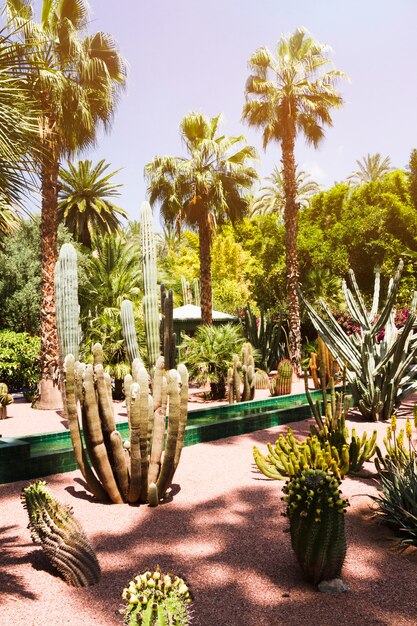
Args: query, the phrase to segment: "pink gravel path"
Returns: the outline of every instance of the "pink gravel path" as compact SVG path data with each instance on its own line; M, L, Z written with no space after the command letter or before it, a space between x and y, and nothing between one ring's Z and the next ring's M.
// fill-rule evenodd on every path
M26 481L0 486L1 549L0 554L0 621L1 625L24 624L31 626L89 626L122 624L120 592L129 579L141 571L159 563L163 570L170 569L186 578L195 596L193 625L198 626L403 626L415 626L417 622L417 559L415 551L400 555L387 539L389 532L372 518L371 502L367 495L376 493L375 482L369 479L345 479L342 487L351 504L347 517L348 552L342 575L351 588L349 593L338 595L321 594L304 582L292 552L280 501L282 483L268 480L252 466L252 448L255 443L264 451L266 443L286 427L275 428L185 448L174 480L172 500L153 509L146 506L110 505L97 502L86 493L78 471L49 477L48 482L58 499L71 505L95 547L103 572L101 583L86 589L71 589L48 569L40 549L32 545L27 528L27 515L19 501L19 494ZM294 424L294 431L307 433L308 422ZM380 437L385 429L385 425L378 425Z

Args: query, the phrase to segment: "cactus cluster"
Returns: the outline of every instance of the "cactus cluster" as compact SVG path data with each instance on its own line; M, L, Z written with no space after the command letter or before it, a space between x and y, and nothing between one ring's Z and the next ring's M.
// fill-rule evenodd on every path
M69 585L76 586L88 586L97 583L101 576L100 567L93 549L79 524L73 516L72 508L61 504L50 492L45 481L39 480L23 489L21 497L22 504L28 513L31 536L34 543L40 544L47 557Z
M248 341L242 347L240 358L235 354L233 357L233 363L232 367L228 369L228 391L229 403L253 400L255 393L254 366L254 362L252 346ZM240 390L243 383L243 391Z
M329 386L330 379L334 377L339 368L337 361L332 354L321 337L318 335L318 349L317 353L313 352L310 353L309 367L313 381L315 389L318 389Z
M347 500L342 498L339 488L340 482L331 472L327 472L320 469L306 469L300 474L287 481L283 489L284 494L283 499L287 505L284 515L289 518L292 547L306 579L314 584L339 577L345 557L346 551L345 524L344 515L349 504Z
M7 406L13 402L13 396L8 393L8 387L6 383L0 383L0 419L4 419L7 418Z
M122 599L128 603L125 612L125 625L130 626L186 626L189 622L188 611L192 601L188 587L182 578L170 573L164 574L158 565L153 572L147 571L135 577L122 592Z
M149 391L149 375L139 360L133 361L133 375L128 375L124 381L130 428L130 442L124 446L120 434L116 429L113 409L110 378L103 370L103 354L101 344L93 346L94 365L76 364L72 354L65 357L65 403L76 460L91 492L99 499L109 498L114 503L148 502L155 506L165 494L172 481L182 451L187 415L188 389L188 374L184 365L179 365L178 369L165 372L163 357L158 358L152 383L153 397ZM77 401L81 407L83 432L88 454L95 472L91 468L82 442L78 418ZM168 409L168 430L166 446L163 453L167 405Z
M324 314L323 318L305 299L300 291L300 297L317 331L341 365L346 363L349 386L355 403L364 417L375 421L389 419L407 396L417 389L417 365L415 361L417 353L417 334L414 330L416 322L417 292L414 292L408 316L404 327L400 330L395 327L395 306L403 265L401 260L394 278L390 280L386 302L378 315L380 280L380 271L376 269L373 303L369 312L359 290L353 271L349 273L352 290L343 281L343 293L350 314L359 327L358 332L347 335L340 326L327 305L320 301ZM381 330L384 330L384 336L381 340Z
M272 396L278 396L291 394L292 385L293 369L291 362L287 359L282 359L279 363L277 367L277 373L272 379L270 383L270 391Z

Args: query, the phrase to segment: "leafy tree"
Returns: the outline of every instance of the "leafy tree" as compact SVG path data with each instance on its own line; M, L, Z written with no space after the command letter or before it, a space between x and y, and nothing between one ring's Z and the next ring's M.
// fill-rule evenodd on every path
M0 330L0 351L1 355L0 366L0 381L6 383L10 389L20 389L24 388L35 394L37 384L39 380L39 361L40 341L38 337L31 337L27 332L15 332L11 330Z
M96 130L99 122L108 128L116 104L118 89L125 81L125 67L111 36L101 33L86 35L89 8L86 0L42 0L41 22L35 23L32 1L28 0L6 0L6 6L12 25L20 29L24 41L20 49L22 63L26 69L31 98L40 107L39 128L39 144L41 148L39 163L42 196L41 245L42 277L41 335L41 389L40 408L54 408L61 402L59 390L54 383L54 373L58 364L58 349L54 302L54 269L57 258L57 197L59 164L63 158L92 144L96 137Z
M300 369L301 350L300 313L297 286L299 279L299 268L297 250L298 211L295 156L294 151L297 134L303 134L307 142L316 147L324 136L324 125L332 125L330 109L341 107L343 99L334 86L337 79L344 77L343 73L334 69L326 70L330 61L326 55L329 51L328 46L321 44L308 34L306 30L299 28L290 36L282 36L278 43L275 56L265 47L259 48L248 61L252 72L246 83L246 101L243 111L243 117L249 125L263 129L263 141L264 149L272 141L278 141L281 147L285 198L284 218L288 305L289 309L289 349L292 362L296 368Z
M110 199L119 196L118 188L122 185L114 184L111 179L121 170L106 173L110 165L101 160L94 167L91 160L80 161L75 165L69 161L67 169L61 168L59 173L58 212L58 220L64 223L77 241L90 248L93 237L95 233L105 234L119 231L121 225L119 217L127 218L127 214L124 210L116 206Z
M254 199L251 210L251 216L268 214L269 213L274 213L281 219L283 215L285 207L285 201L284 182L282 173L276 166L272 174L265 179L272 184L261 187L258 197ZM296 182L297 190L296 201L300 208L307 206L311 197L320 191L319 185L314 181L308 180L309 175L303 171L296 173Z
M409 187L410 195L413 206L417 209L417 150L413 149L410 156L409 165Z
M358 160L356 162L359 169L353 172L347 179L355 186L359 186L367 183L376 181L392 170L389 157L382 158L380 152L373 155L368 154L367 157L362 158L362 162Z
M210 119L204 115L192 112L186 115L182 120L180 126L181 137L188 153L188 157L156 157L146 166L145 171L149 184L150 204L159 203L162 216L166 223L184 223L198 230L199 246L202 323L212 324L211 240L215 224L228 219L234 222L243 216L247 210L247 200L243 195L246 189L250 189L257 176L256 171L247 163L256 155L253 147L242 144L244 140L243 136L236 137L218 136L218 127L221 115Z

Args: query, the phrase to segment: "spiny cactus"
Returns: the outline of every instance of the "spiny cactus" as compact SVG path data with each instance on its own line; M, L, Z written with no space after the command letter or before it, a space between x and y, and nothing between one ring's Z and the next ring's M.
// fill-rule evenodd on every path
M267 456L262 455L255 445L253 449L254 460L258 468L265 476L278 480L298 475L303 471L309 468L331 470L336 477L343 478L349 470L349 450L347 445L343 446L340 452L328 442L323 443L315 436L309 436L303 441L296 439L289 427L287 434L279 434L274 446L267 442L268 452Z
M45 481L38 480L22 490L21 501L29 516L29 527L33 542L40 544L47 557L60 573L68 584L74 586L88 586L97 583L101 576L100 567L93 549L78 522L74 519L72 508L61 504L50 492Z
M7 418L7 406L12 403L14 400L12 395L8 393L8 388L6 383L0 383L0 419L4 419Z
M183 305L192 304L193 297L191 292L190 283L186 280L185 276L181 275L182 296L183 298Z
M188 587L182 578L169 573L163 574L158 564L153 572L147 571L135 577L122 592L122 599L128 602L125 612L125 625L130 626L185 626L189 624L188 610L192 600Z
M331 472L315 469L307 469L287 482L283 489L284 495L283 500L288 504L284 515L289 518L292 547L306 579L314 584L339 577L345 557L346 551L345 524L344 515L349 504L347 500L343 499L339 488L340 482Z
M269 387L269 378L267 372L259 369L255 371L254 376L254 383L255 389L268 389Z
M162 352L164 359L165 369L171 369L176 367L176 335L173 331L173 293L172 289L166 290L165 285L161 284L161 313L162 313L160 329Z
M308 387L308 376L305 370L305 393L317 425L310 427L311 434L316 437L324 445L328 442L331 447L335 447L340 457L344 457L346 445L348 449L349 465L348 473L357 473L362 469L364 462L369 460L374 456L376 449L377 433L375 429L370 439L365 432L360 439L353 427L351 434L345 423L350 404L351 397L346 394L346 380L344 374L342 392L336 392L332 376L329 381L330 389L330 398L326 393L324 378L322 384L322 402L313 403Z
M240 360L237 355L233 355L233 363L232 367L228 369L228 391L229 403L253 400L255 395L254 372L254 362L252 349L252 345L247 341L242 347ZM241 386L243 382L243 390L241 393Z
M127 454L115 425L109 376L103 371L103 352L100 343L93 347L94 365L76 364L71 354L65 358L65 402L76 459L91 492L99 498L107 497L115 503L130 502L148 502L155 506L165 494L171 483L181 455L187 418L188 390L188 372L183 364L165 374L163 357L159 358L154 369L153 396L149 394L149 376L142 363L136 359L132 365L132 376L125 384L130 430L130 437ZM77 398L81 406L82 424L87 451L95 472L90 468L81 438L77 407ZM168 434L164 453L165 420L168 405Z
M157 284L156 249L154 234L152 211L148 202L143 202L140 209L142 264L143 281L144 287L143 307L146 339L148 350L148 359L150 367L154 366L160 353L159 328L158 293Z
M267 315L261 310L259 318L254 314L249 304L244 309L244 317L243 322L244 332L247 339L256 350L256 358L255 360L257 367L267 371L274 369L279 361L286 353L285 331L280 321L278 322L274 321L271 316Z
M131 365L135 359L139 359L142 363L136 332L135 326L134 311L132 302L128 300L123 300L121 304L121 317L122 331L128 357Z
M359 327L359 332L348 335L342 329L326 304L320 301L324 316L320 316L316 311L304 298L300 291L300 296L316 330L336 357L340 365L346 364L349 386L355 403L364 417L376 421L390 418L409 394L417 390L417 366L415 359L417 352L417 334L414 329L416 324L417 292L414 292L405 327L400 330L395 327L394 318L395 306L403 265L400 260L396 274L390 281L386 301L378 315L380 280L379 267L376 271L373 302L371 309L368 311L351 269L349 273L352 292L343 281L344 296L350 314ZM384 329L384 337L380 340L380 333Z
M61 364L66 354L72 354L78 360L80 335L78 292L77 254L73 245L69 243L64 243L60 250L58 260L55 267L55 303L59 346L61 357Z
M271 381L270 387L271 395L276 396L287 395L291 393L292 386L293 368L291 363L288 359L284 359L280 361L277 367L277 373Z

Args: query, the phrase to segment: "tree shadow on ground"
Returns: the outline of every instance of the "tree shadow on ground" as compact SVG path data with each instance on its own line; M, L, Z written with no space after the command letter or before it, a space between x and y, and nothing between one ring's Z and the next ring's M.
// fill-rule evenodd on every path
M31 544L19 544L19 538L15 535L10 535L5 536L5 533L13 530L17 526L4 526L0 528L0 596L9 596L16 599L21 598L34 600L38 597L27 589L24 579L20 576L11 572L10 569L23 564L30 563L30 554L20 555L19 550L33 545Z

